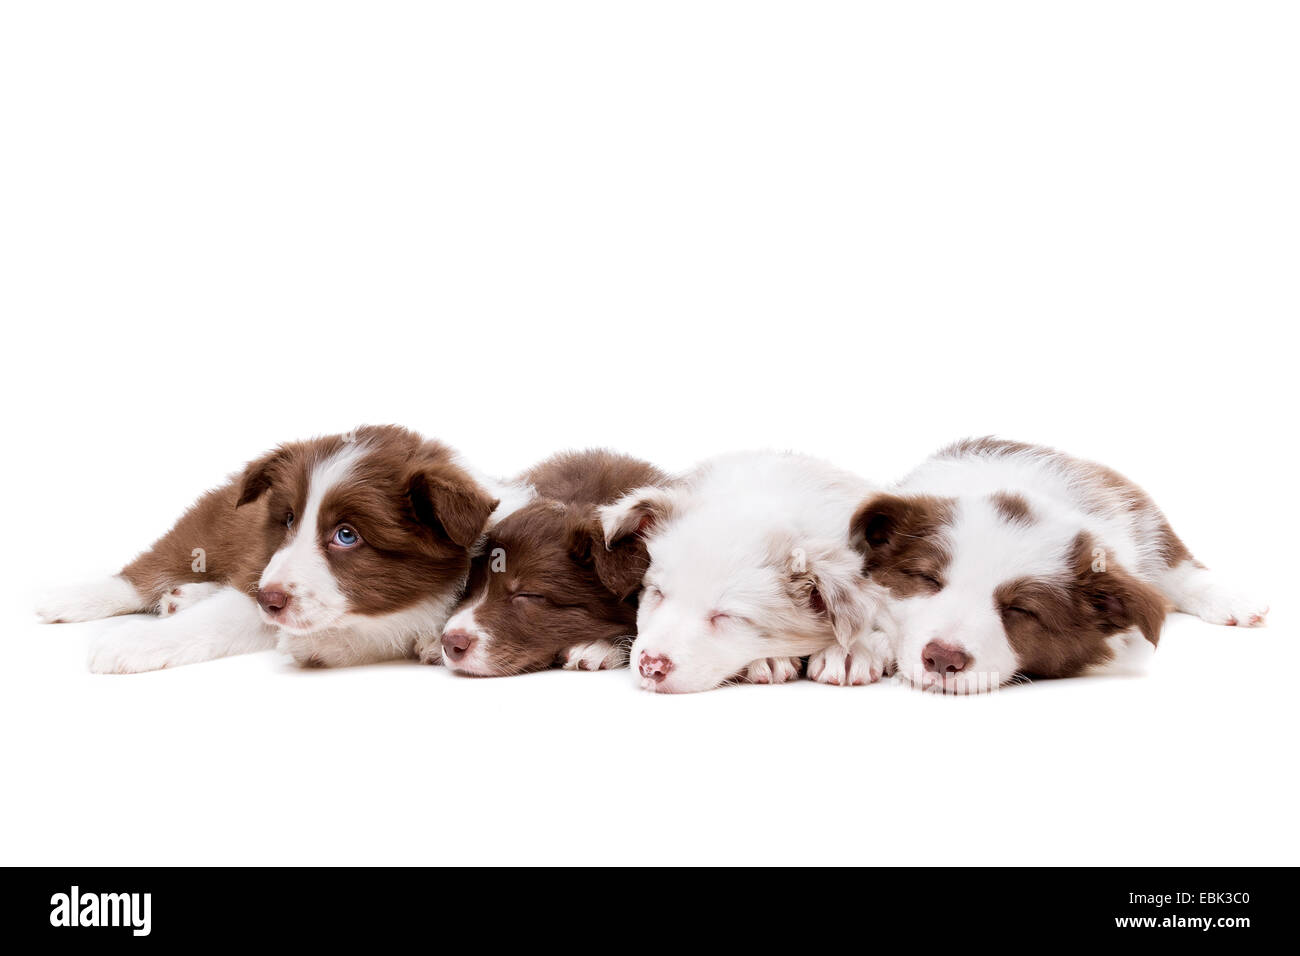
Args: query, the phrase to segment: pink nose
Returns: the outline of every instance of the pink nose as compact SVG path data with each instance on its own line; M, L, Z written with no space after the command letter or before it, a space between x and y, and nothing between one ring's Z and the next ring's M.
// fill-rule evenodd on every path
M931 641L924 648L922 652L923 663L926 671L942 675L958 673L966 669L970 661L969 656L960 648L937 641Z
M256 595L258 603L265 612L273 617L277 615L288 606L290 598L280 585L272 585L266 588L259 588Z
M464 630L451 630L444 633L442 639L443 648L444 652L451 661L458 662L463 659L473 646L476 639L474 634Z
M639 670L642 677L652 679L657 683L663 681L673 668L673 662L666 656L654 656L642 651L638 662Z

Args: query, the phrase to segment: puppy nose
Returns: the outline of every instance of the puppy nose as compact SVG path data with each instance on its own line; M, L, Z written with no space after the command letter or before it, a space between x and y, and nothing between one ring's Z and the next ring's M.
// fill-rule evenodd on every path
M451 630L443 633L442 642L444 653L453 661L460 661L471 649L476 639L472 633L464 630Z
M932 672L940 675L957 673L963 671L971 661L969 657L962 649L937 641L931 641L924 648L922 652L923 663L926 671Z
M289 604L289 597L283 589L277 586L265 588L259 588L257 592L257 601L261 608L269 614L274 616L284 609Z
M643 651L640 655L638 663L640 673L643 677L652 679L657 683L662 681L673 669L673 662L667 656L654 656Z

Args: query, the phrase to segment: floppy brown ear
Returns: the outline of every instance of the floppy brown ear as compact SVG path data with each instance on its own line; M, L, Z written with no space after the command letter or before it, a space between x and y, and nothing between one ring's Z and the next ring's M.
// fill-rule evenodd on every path
M597 521L583 522L574 530L569 551L576 562L593 569L600 582L620 600L625 600L639 592L649 563L648 551L639 535L627 535L610 547L606 547L603 532Z
M670 488L655 486L646 486L629 492L613 503L599 508L598 513L604 542L611 547L631 535L643 534L671 517L677 502L678 491Z
M1078 594L1096 621L1108 632L1120 632L1136 627L1152 645L1156 647L1169 608L1168 603L1162 594L1152 586L1135 577L1117 563L1112 555L1104 550L1095 548L1094 539L1086 533L1080 533L1075 542L1074 563Z
M240 491L235 506L239 507L257 500L270 488L277 468L287 458L283 448L279 448L246 465L240 480Z
M422 468L413 473L409 481L409 499L417 517L422 523L443 534L459 547L470 549L484 531L493 511L499 503L464 472L452 465L438 464Z
M888 551L900 544L900 538L925 534L951 519L952 505L951 499L922 495L904 496L882 493L865 500L858 508L850 521L849 534L850 545L865 554L875 551Z

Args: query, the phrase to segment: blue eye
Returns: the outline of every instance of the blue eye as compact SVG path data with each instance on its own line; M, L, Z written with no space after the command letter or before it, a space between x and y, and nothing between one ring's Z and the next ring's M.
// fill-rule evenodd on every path
M336 530L330 543L346 549L355 546L360 540L360 536L351 527L343 526Z

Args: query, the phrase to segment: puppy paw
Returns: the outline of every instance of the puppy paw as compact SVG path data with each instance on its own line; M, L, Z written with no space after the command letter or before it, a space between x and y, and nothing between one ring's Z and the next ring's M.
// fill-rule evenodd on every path
M1259 627L1264 625L1270 609L1266 603L1217 586L1205 588L1179 602L1179 609L1192 614L1210 623L1225 626Z
M178 613L220 590L221 586L215 583L207 582L197 582L179 585L160 597L156 612L161 617L168 617Z
M38 599L36 610L38 618L44 623L69 623L91 621L132 612L145 610L139 595L131 584L122 577L118 576L78 585L62 587L47 592Z
M438 665L442 663L442 643L440 634L422 634L417 637L414 647L414 656L422 663L430 665Z
M801 662L799 658L783 657L761 659L753 662L746 669L744 673L745 678L749 683L758 684L774 684L783 683L797 679L800 674L800 668Z
M890 663L888 641L882 632L877 631L854 640L848 649L837 644L830 646L810 657L808 672L809 678L822 683L843 686L855 686L878 682L885 673Z
M169 648L148 640L150 619L136 624L127 624L114 628L92 644L87 665L91 672L101 674L130 674L160 670L181 662L173 659Z
M615 643L603 640L599 640L569 648L565 654L561 665L564 670L584 670L593 671L603 669L612 669L626 666L628 659L628 644L623 642Z

